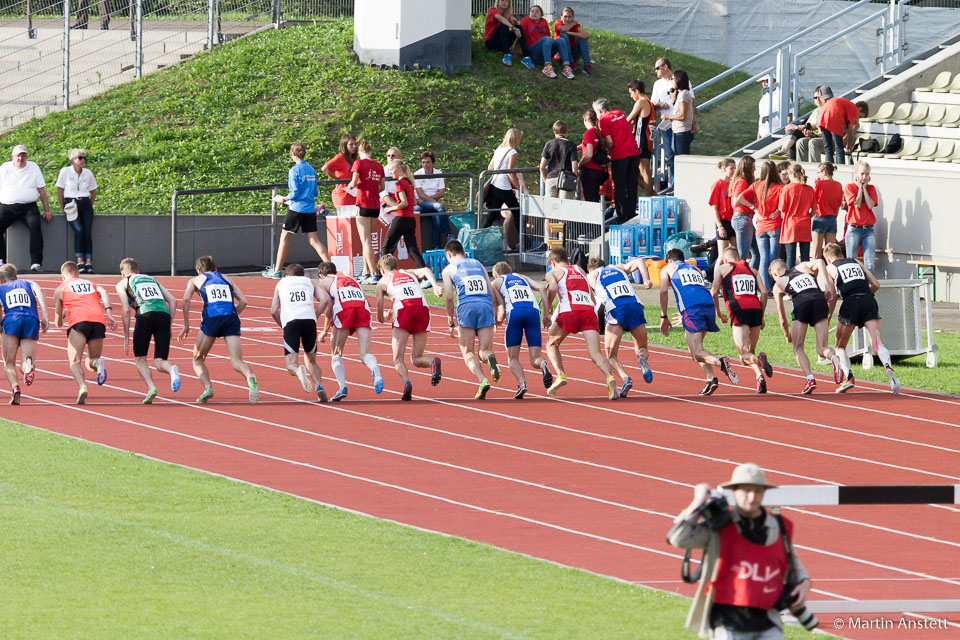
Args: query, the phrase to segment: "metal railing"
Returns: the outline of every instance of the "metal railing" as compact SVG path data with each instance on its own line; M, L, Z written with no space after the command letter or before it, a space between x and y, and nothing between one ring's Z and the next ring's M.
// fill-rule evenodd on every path
M485 179L497 175L526 174L539 173L539 167L521 167L512 169L499 169L493 170L487 169L481 172L478 177L480 184L485 184ZM477 194L477 226L479 228L486 213L503 210L503 207L496 209L486 209L484 201L484 191L482 187ZM519 208L505 207L509 210L514 211L519 215Z
M520 199L520 227L519 250L521 262L530 264L545 265L547 253L552 245L563 246L570 254L576 247L589 255L595 255L606 261L608 257L608 245L606 240L607 224L604 214L604 203L556 198L523 194Z

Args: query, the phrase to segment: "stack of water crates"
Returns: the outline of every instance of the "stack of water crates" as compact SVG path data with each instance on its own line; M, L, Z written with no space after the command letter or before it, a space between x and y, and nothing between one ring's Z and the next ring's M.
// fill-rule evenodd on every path
M442 276L442 271L449 263L443 249L440 249L421 252L427 267L432 269L437 280L439 282ZM466 249L465 254L467 258L474 258L474 251L471 249Z
M611 264L621 264L637 257L654 260L662 259L664 241L678 231L678 202L676 197L654 196L652 197L640 197L638 205L639 224L625 225L613 225L609 227L609 252ZM635 272L634 276L639 282L639 272Z

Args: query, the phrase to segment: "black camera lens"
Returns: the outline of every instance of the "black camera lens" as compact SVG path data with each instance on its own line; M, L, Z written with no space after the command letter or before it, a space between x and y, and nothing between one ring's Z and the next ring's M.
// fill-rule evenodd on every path
M791 606L790 611L801 625L809 631L811 631L819 625L819 620L813 613L808 611L805 607L801 607L792 608Z

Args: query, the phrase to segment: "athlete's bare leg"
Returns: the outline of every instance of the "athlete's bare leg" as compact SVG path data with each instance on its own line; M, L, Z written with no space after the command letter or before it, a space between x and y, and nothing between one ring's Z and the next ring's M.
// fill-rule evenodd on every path
M542 355L542 348L538 346L528 346L528 350L529 360L532 367L538 370L542 370L543 363L544 361Z
M752 346L757 341L753 338L754 330L758 336L760 327L751 327L744 325L733 325L732 330L733 339L739 357L742 363L750 367L756 373L757 377L762 377L762 367L758 358L753 351Z
M412 334L411 355L411 362L415 367L428 369L431 368L432 359L424 355L425 350L429 333L425 331Z
M829 327L829 320L823 319L814 326L816 338L817 353L825 359L831 359L835 354L834 349L828 345L828 341L829 337L828 333Z
M549 329L547 345L547 355L558 376L564 376L565 372L563 366L562 357L559 347L569 333L562 330L555 321Z
M87 351L86 366L90 371L97 372L97 362L102 354L103 342L103 338L99 338L95 339L87 340Z
M69 331L68 336L67 352L69 367L72 375L77 385L81 388L85 386L85 374L83 365L81 363L83 352L87 345L86 339L84 335L78 331Z
M285 363L285 367L288 374L295 377L297 374L299 365L298 364L298 353L291 353L287 352L284 357Z
M520 385L525 385L526 383L525 377L522 366L520 363L519 356L521 348L521 344L507 348L508 365L511 372ZM531 364L534 360L531 354Z
M477 337L477 331L471 328L459 326L459 344L464 361L467 367L477 378L478 382L482 383L486 378L483 372L475 350L475 341ZM492 326L490 332L492 338Z
M704 372L707 380L711 380L715 377L712 366L720 366L720 359L715 355L703 348L702 343L704 336L706 332L690 332L685 329L684 334L688 349L693 359L700 365Z
M2 353L4 361L4 372L8 382L12 388L18 385L19 381L19 377L16 367L16 360L17 352L20 346L20 339L15 335L2 334ZM26 352L23 357L26 358Z
M316 360L317 353L316 348L313 351L304 353L303 359L304 363L307 368L314 385L322 384L322 371Z
M135 357L135 365L138 373L143 381L147 386L148 390L155 386L149 366L147 362L147 356Z
M791 325L791 341L793 348L794 354L798 364L806 376L811 376L813 375L808 358L804 350L804 343L808 325L802 322L794 321Z
M206 358L215 341L215 338L207 335L201 331L198 333L194 349L192 365L195 372L205 389L212 386L209 372L205 363Z
M401 380L405 382L409 380L409 371L404 361L404 357L410 333L402 328L394 326L392 330L392 350L394 367Z
M493 344L494 326L492 326L478 328L476 332L478 340L478 346L479 356L482 360L486 361L489 357L493 355Z
M607 324L605 331L604 344L606 356L611 367L623 381L630 376L618 358L618 353L623 333L623 327L619 324Z
M223 337L228 350L231 364L235 371L242 375L247 382L253 374L250 368L243 359L242 350L242 343L239 335L232 335Z

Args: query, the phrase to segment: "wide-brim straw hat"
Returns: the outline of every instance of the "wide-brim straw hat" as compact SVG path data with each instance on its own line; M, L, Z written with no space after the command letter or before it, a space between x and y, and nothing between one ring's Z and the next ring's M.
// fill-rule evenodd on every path
M764 470L754 463L748 463L737 466L734 470L730 480L718 486L722 489L732 489L742 485L755 485L764 487L766 489L776 488L776 485L772 485L767 483Z

